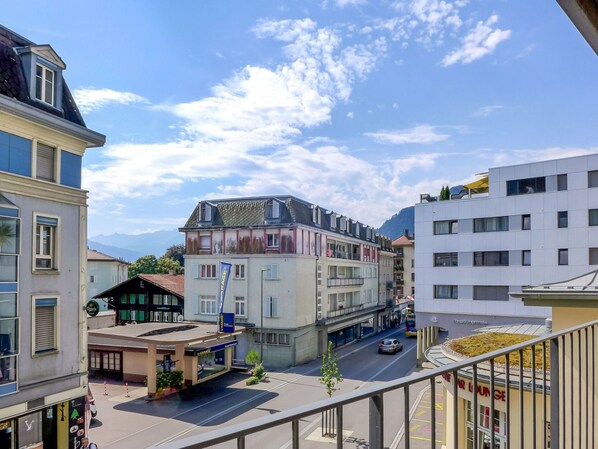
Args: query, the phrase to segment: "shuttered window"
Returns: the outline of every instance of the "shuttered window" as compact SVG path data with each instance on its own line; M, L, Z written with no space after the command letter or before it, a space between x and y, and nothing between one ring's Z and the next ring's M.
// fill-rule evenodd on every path
M36 216L35 253L35 270L53 270L58 269L56 249L57 233L59 222L57 218L40 216Z
M56 318L57 298L35 298L35 335L34 339L35 343L34 353L37 354L58 349L57 347L56 328Z
M37 179L41 179L46 181L55 182L55 156L56 152L55 148L49 146L38 142L37 147L37 168L36 175Z

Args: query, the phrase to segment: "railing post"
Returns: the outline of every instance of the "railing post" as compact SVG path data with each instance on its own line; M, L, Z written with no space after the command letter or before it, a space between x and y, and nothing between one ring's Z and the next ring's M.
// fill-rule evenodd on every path
M559 423L560 417L560 405L559 400L561 385L559 375L559 347L558 340L560 337L550 339L550 424L550 439L551 449L560 449L560 427Z
M371 397L369 401L369 449L383 449L383 398L382 393Z

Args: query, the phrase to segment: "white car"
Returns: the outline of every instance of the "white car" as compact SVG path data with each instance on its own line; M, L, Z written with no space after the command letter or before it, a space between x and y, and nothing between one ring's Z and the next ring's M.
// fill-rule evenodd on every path
M394 354L403 350L403 346L400 340L387 338L381 341L378 346L378 353L390 353Z

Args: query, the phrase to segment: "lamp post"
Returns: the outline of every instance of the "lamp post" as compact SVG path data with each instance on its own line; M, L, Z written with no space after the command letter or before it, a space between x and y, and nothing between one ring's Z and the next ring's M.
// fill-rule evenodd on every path
M266 269L261 269L261 275L260 298L260 361L263 365L263 343L264 345L263 321L264 313L263 315L264 298L263 294L264 278L264 273L270 270Z

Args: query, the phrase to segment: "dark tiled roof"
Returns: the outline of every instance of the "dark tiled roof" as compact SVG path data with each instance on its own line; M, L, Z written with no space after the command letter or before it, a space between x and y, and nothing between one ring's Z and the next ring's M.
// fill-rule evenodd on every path
M0 94L27 104L43 111L84 127L86 126L82 117L65 82L62 83L62 110L50 106L42 102L32 100L29 95L29 91L26 79L22 69L21 58L14 49L18 47L26 47L34 44L33 43L12 32L4 27L0 27Z
M307 226L314 227L367 241L367 226L361 223L358 236L354 234L355 225L356 221L345 218L351 222L352 233L339 232L339 219L342 215L337 215L337 224L335 228L331 228L331 211L321 208L321 225L316 225L313 220L313 209L314 205L293 196L275 196L271 197L259 197L204 201L199 203L185 224L181 231L196 229L247 227L270 226L280 227L301 224ZM268 201L279 201L280 218L276 219L266 219L266 206ZM212 205L212 220L204 223L198 222L202 204ZM373 227L371 230L371 237L370 242L376 243Z

